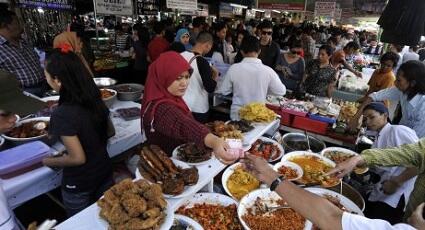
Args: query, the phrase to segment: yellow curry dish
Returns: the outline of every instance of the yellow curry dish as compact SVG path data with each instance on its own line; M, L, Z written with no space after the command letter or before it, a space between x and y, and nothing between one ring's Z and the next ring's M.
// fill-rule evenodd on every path
M330 171L333 167L318 157L314 156L296 156L289 159L289 161L298 164L302 168L304 172L303 176L300 180L301 183L306 184L319 184L323 187L332 187L340 183L340 179L326 175L326 173Z
M232 196L238 200L239 200L244 196L254 190L260 187L260 182L252 175L246 171L241 167L237 167L234 171L229 177L226 183L228 189Z

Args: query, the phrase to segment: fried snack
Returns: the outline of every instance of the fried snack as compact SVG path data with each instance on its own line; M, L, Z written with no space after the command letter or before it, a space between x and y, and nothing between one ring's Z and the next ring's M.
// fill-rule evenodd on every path
M199 175L197 169L195 168L187 170L179 169L160 147L154 145L148 146L144 147L140 155L139 165L138 166L140 174L145 178L153 183L161 184L162 190L165 194L176 195L183 193L185 185L192 185L197 183Z
M260 103L251 103L241 108L239 111L240 118L248 121L257 122L269 122L273 121L276 117L276 114L271 110L267 108L264 104Z
M114 93L111 91L104 89L100 89L101 97L102 99L106 99L110 97L114 96Z
M179 147L178 150L177 156L179 160L190 163L197 163L209 160L211 158L212 154L212 149L202 147L198 147L195 143L188 143Z
M205 124L211 131L214 135L224 138L241 139L243 138L242 132L235 127L234 125L226 124L222 121L215 121L213 122L212 122Z
M47 121L30 121L13 128L11 131L5 134L7 136L15 138L27 138L36 137L44 135L48 133L49 122ZM46 128L39 129L35 128L35 126L39 126L38 125Z
M100 208L100 217L106 220L110 224L109 229L159 229L165 218L165 208L168 206L162 194L160 186L156 184L150 184L145 180L139 180L135 182L132 182L128 180L123 180L105 192L104 198L100 199L97 203Z
M146 211L147 207L146 201L145 199L140 197L139 194L136 194L129 192L125 193L124 193L120 200L122 205L127 212L130 217L136 217L140 215L142 213Z
M114 193L115 195L120 196L125 192L130 191L134 193L138 193L138 188L133 182L131 179L128 178L123 180L120 183L112 187L111 189Z

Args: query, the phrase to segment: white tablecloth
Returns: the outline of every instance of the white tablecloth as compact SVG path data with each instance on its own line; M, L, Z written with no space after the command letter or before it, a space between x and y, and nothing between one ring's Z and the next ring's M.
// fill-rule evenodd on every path
M98 209L96 204L93 204L79 213L58 225L54 229L61 230L74 230L97 229L106 229L100 224L98 214ZM206 185L220 172L227 166L224 165L217 160L213 160L211 164L202 165L198 167L198 169L200 176L199 178L200 182L197 186L196 192L198 191ZM244 143L252 143L259 137L274 127L279 124L280 120L276 120L269 124L259 126L260 128L255 129L245 136ZM194 194L190 194L184 198L174 199L167 199L173 209L175 210L189 198Z
M3 188L7 198L10 207L14 208L27 201L56 188L60 185L62 175L61 171L55 171L47 167L41 167L31 171L9 179L2 180ZM110 157L114 157L136 145L142 143L142 137L140 129L140 119L125 121L121 118L116 116L112 116L112 121L115 127L116 135L109 139L107 149ZM113 115L116 109L121 108L140 107L140 104L133 102L129 102L117 101L111 109ZM63 145L59 143L52 146L52 151L56 150L60 151L64 149Z

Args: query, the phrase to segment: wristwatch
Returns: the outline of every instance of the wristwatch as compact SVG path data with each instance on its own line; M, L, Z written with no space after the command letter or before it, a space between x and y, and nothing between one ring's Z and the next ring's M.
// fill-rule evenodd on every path
M278 186L279 184L285 180L285 177L282 175L281 175L275 179L271 184L270 187L270 191L275 191L275 190Z

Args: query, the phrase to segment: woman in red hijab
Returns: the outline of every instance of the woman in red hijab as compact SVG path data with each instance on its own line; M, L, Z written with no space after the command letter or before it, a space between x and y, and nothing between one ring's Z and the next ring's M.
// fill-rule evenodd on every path
M224 163L229 163L235 160L233 156L226 153L228 146L224 140L210 133L209 129L196 121L182 98L188 86L191 68L187 61L178 53L170 51L164 53L150 65L144 92L141 117L142 128L147 138L147 143L158 145L170 156L174 148L182 144L193 142L198 146L202 146L212 148L217 158Z

